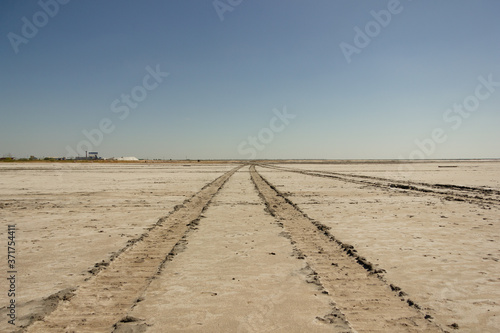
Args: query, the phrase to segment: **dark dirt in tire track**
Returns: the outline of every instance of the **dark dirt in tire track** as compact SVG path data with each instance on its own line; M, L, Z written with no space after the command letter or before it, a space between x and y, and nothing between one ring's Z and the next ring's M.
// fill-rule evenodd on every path
M242 166L238 166L205 186L191 198L175 208L171 214L161 219L147 232L114 255L109 262L98 263L90 272L94 275L72 293L71 297L61 299L51 312L21 331L33 332L111 332L115 324L126 319L125 315L132 306L141 299L137 299L162 267L175 253L175 248L189 230L194 227L200 215L223 185Z
M266 164L259 164L259 166L283 171L292 172L318 177L331 178L338 180L362 185L366 185L384 189L398 189L405 193L423 193L440 197L445 200L467 202L482 205L500 205L500 191L486 188L453 185L449 184L433 184L420 182L404 181L399 181L385 178L323 171L295 169Z
M321 284L334 299L338 307L355 330L359 332L443 332L438 326L425 318L426 314L421 312L416 304L409 299L396 287L389 285L378 276L375 268L363 258L358 256L354 248L337 240L328 232L328 228L320 223L312 221L291 202L286 198L271 184L256 172L254 165L251 169L252 178L259 192L262 196L270 213L281 220L285 229L289 234L294 244L317 274Z

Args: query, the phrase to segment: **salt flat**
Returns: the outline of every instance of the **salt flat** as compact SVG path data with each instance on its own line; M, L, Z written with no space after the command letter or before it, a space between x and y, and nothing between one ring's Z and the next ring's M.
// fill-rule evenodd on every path
M0 247L7 249L7 224L16 224L17 306L16 328L1 320L0 331L15 331L27 326L31 332L74 331L108 332L145 331L253 332L274 331L292 332L311 331L351 332L392 331L425 332L429 331L496 332L500 327L500 236L499 219L500 161L435 161L409 164L370 163L334 164L259 163L252 178L248 165L229 163L194 163L179 164L157 163L0 163ZM90 312L73 313L77 302L88 307ZM115 310L106 315L90 311L98 307ZM384 304L394 304L393 314L384 313ZM103 295L117 285L116 293L104 299ZM10 300L2 291L2 306ZM272 195L287 200L274 203ZM366 300L370 292L380 296ZM342 272L353 279L338 278ZM1 315L5 319L7 310L4 305Z
M378 178L383 177L394 180L472 186L482 189L497 188L500 172L500 162L441 162L400 165L355 164L351 165L281 165L301 170L325 171L339 174L368 176L367 183L357 183L366 178L328 178L273 169L262 169L262 174L312 219L316 220L331 228L330 232L343 242L353 245L362 256L386 271L384 278L410 295L411 299L446 327L455 323L463 332L496 332L500 326L500 278L500 247L500 218L498 201L485 202L491 196L498 198L496 193L481 194L477 191L471 191L470 198L483 195L483 200L467 202L467 197L454 197L441 187L429 192L403 189L389 186ZM452 168L438 168L451 165L456 166Z
M1 225L0 243L3 248L7 247L7 224L16 224L19 278L18 284L19 324L26 324L32 311L44 313L42 300L59 291L76 287L91 275L90 270L103 261L108 262L109 258L151 227L177 205L181 204L208 183L228 170L230 166L224 165L195 167L130 164L60 164L31 163L27 164L0 164ZM0 321L0 330L10 329L5 321ZM2 304L7 300L6 293L2 293ZM29 307L25 312L23 307Z
M445 160L441 161L422 161L410 163L369 163L365 162L326 164L312 164L302 163L293 165L294 168L305 170L310 169L320 171L326 171L368 176L389 178L395 180L447 184L482 187L500 190L500 163L495 160Z

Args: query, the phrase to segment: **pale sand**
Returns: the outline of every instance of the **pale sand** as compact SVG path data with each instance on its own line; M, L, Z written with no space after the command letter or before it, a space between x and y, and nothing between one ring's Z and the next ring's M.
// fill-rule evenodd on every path
M371 163L336 164L306 164L308 163L290 165L278 164L282 166L289 166L297 169L308 170L326 171L367 176L388 178L396 180L405 181L422 182L436 184L448 184L464 186L472 186L496 189L500 191L500 161L494 161L482 160L474 161L447 161L437 161L405 163L387 163L383 164Z
M440 195L375 187L320 177L257 167L259 172L311 218L332 228L329 232L341 241L350 244L370 262L385 270L384 279L409 294L401 298L412 300L444 330L462 332L496 332L500 327L500 252L499 205L444 200ZM90 272L98 262L106 263L170 212L215 179L235 166L228 164L202 165L194 163L190 166L163 164L7 164L0 164L0 248L7 249L7 224L17 224L16 238L18 325L28 324L30 314L42 317L57 306L57 299L43 300L62 290L70 299L72 290L88 283L98 271ZM261 332L272 329L294 332L323 330L350 331L341 317L331 317L336 309L334 297L322 293L321 283L311 284L311 269L306 268L308 258L300 259L273 216L268 214L251 181L246 167L233 175L212 200L196 227L188 230L185 240L144 292L142 298L127 315L138 320L119 324L117 332L129 328L152 331L224 331ZM416 171L400 175L395 165L284 165L293 168L382 177L429 183L449 184L498 189L500 182L500 162L437 162L412 165ZM0 331L12 331L3 308ZM0 301L3 306L8 300L5 292L1 292ZM447 163L459 166L455 168L437 168ZM447 325L458 324L458 330Z
M95 264L105 261L126 246L128 242L138 237L176 206L197 192L205 185L232 167L227 165L192 167L156 165L122 164L18 164L0 164L0 222L2 226L0 232L0 248L7 249L7 224L17 224L16 242L18 279L17 283L18 325L26 324L31 311L42 311L41 300L64 289L78 287L89 275ZM0 320L0 331L11 329L5 320ZM1 291L0 298L2 306L8 301L6 292Z
M457 323L462 332L498 332L500 325L500 206L443 200L443 196L436 196L419 192L410 193L396 189L379 188L320 177L259 168L262 174L311 218L331 227L330 233L343 242L353 245L359 254L386 271L384 275L386 280L408 293L411 300L428 311L444 329L451 329L447 326ZM459 167L436 171L455 184L477 185L483 187L491 187L493 176L497 184L500 176L500 163L474 164L485 167L484 172L467 172L468 163ZM383 165L362 165L342 166L308 165L290 166L295 168L369 175L375 174L379 177L388 176L381 171ZM436 175L416 171L410 178L414 180L436 181ZM432 170L443 163L430 164L420 164L412 167ZM438 180L442 184L447 182Z
M196 230L191 231L185 251L179 253L173 261L167 263L163 274L153 281L140 302L128 315L142 319L151 326L146 327L148 332L162 332L166 331L187 332L332 332L332 324L327 324L320 319L330 314L334 308L330 305L331 299L315 284L306 282L312 272L303 261L293 256L293 248L288 239L283 236L283 230L263 208L262 202L249 177L248 168L244 168L232 177L219 193L214 198L209 208L204 214ZM338 330L350 330L341 320L336 326ZM134 326L138 323L131 323L127 326Z

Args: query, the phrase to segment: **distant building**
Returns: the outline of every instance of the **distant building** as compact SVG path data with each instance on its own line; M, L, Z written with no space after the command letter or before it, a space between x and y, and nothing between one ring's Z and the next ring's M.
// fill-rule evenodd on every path
M80 156L72 158L75 160L100 160L103 158L99 157L98 156L98 152L87 152L86 150L85 155L85 157L80 157Z
M91 159L99 159L98 156L98 152L89 152L88 154L88 158Z

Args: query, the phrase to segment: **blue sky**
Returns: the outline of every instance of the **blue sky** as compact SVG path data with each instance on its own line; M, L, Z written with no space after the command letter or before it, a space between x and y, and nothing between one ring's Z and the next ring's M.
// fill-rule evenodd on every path
M86 151L98 151L103 157L136 156L140 158L191 159L246 158L499 158L500 122L500 1L465 1L461 0L341 1L268 0L98 1L61 0L21 1L7 0L0 2L0 156L70 156ZM346 58L342 46L349 45L357 50ZM457 112L454 106L465 104L470 111ZM150 71L163 73L156 81ZM128 95L130 105L122 98Z

